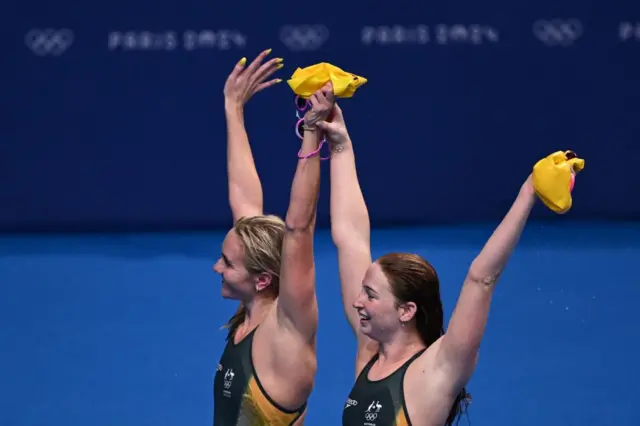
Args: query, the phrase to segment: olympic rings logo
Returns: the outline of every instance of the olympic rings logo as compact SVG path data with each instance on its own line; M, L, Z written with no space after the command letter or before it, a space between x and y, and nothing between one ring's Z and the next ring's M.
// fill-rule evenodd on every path
M365 420L370 421L372 421L376 419L378 415L377 413L367 412L365 414Z
M280 39L283 44L292 51L314 51L322 47L329 37L329 29L323 25L306 25L294 26L288 25L280 28Z
M578 19L569 19L567 20L558 20L546 21L542 20L536 21L533 25L533 32L536 38L546 45L549 46L570 46L582 36L583 32L583 25Z
M31 29L25 36L25 44L36 56L59 56L66 52L72 45L75 39L74 33L69 29Z
M637 23L626 22L622 22L619 26L619 38L621 41L636 40L640 40L640 25Z

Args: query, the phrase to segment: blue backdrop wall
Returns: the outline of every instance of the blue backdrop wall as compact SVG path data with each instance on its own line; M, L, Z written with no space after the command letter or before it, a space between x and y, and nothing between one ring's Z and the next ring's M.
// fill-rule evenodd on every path
M573 149L586 159L586 169L577 181L572 217L591 219L636 219L640 217L640 175L631 172L639 156L640 6L627 2L597 2L593 0L483 1L411 2L348 3L234 2L191 0L115 0L107 3L32 0L8 8L4 49L14 57L4 68L2 143L0 147L0 226L1 230L227 227L231 221L227 200L222 86L235 61L270 47L286 61L281 77L288 78L296 67L327 60L370 80L352 99L341 102L357 148L359 172L374 225L422 224L500 219L536 160L557 149ZM266 210L284 214L299 142L293 134L294 113L290 89L284 84L257 95L246 108L247 125L265 192ZM328 224L328 168L325 164L319 216L320 225ZM551 214L540 207L535 214L540 217Z

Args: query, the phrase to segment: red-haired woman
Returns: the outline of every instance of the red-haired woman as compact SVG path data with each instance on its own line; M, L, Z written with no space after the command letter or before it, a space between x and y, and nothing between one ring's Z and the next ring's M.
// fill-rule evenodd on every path
M478 351L486 326L492 295L497 281L518 241L536 199L531 179L527 179L508 213L473 262L464 281L455 310L445 333L438 277L433 267L419 255L393 252L371 262L369 217L357 177L353 148L340 108L336 105L332 122L319 122L332 146L331 169L331 209L332 237L338 251L341 286L346 315L357 337L356 380L344 408L342 425L417 426L452 425L471 399L464 388L475 370Z

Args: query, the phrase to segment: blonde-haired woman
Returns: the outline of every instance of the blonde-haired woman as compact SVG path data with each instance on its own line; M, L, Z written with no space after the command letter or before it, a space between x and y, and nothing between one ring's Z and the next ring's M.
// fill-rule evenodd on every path
M277 83L278 79L266 80L282 65L280 57L265 61L271 50L266 50L247 66L244 58L236 65L227 80L224 88L228 138L227 157L230 203L235 225L228 233L223 243L221 256L213 268L222 278L222 297L240 301L238 310L228 323L227 345L219 363L214 383L214 426L299 425L305 412L307 400L313 388L316 366L315 338L318 320L314 278L313 237L320 177L320 160L317 155L299 159L291 189L291 198L285 220L263 213L263 198L261 184L256 170L244 124L243 107L252 95ZM322 135L315 123L326 118L333 105L333 92L326 89L313 95L311 110L305 116L305 129L299 158L317 150Z

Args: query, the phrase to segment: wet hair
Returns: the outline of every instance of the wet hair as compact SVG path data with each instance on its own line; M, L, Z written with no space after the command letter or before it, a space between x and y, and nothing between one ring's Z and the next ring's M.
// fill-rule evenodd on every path
M437 341L444 333L444 317L440 293L439 279L435 270L425 259L418 255L406 253L391 253L383 256L376 261L388 280L397 304L412 302L416 304L415 325L422 341L428 347ZM459 421L462 415L466 413L468 406L471 401L471 396L464 387L456 398L448 417L445 426L450 426Z
M285 222L277 216L269 215L243 217L236 222L233 229L240 239L243 247L243 264L249 274L255 274L268 273L271 277L271 282L268 291L276 298L279 293L279 285L282 247L285 233ZM233 337L238 327L244 322L246 315L246 309L242 301L236 311L224 327L229 329L227 340Z

